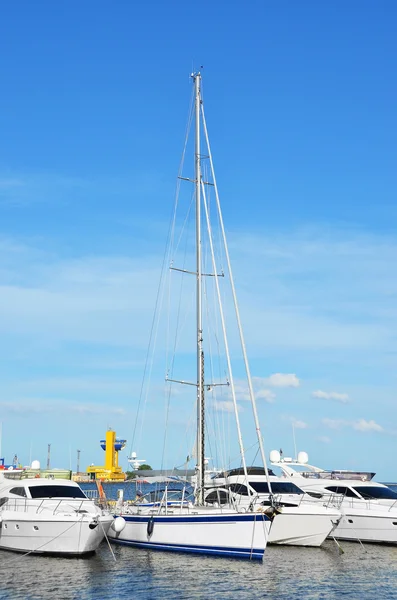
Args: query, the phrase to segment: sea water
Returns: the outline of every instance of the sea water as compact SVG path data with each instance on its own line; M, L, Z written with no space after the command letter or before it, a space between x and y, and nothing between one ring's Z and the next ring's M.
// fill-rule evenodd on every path
M351 599L388 599L397 598L397 547L341 542L342 553L333 541L326 541L322 548L308 548L268 546L263 563L137 549L112 544L113 556L105 541L95 554L87 558L69 558L26 556L0 551L0 598L10 600L62 600L171 599L251 599L273 598L278 600Z

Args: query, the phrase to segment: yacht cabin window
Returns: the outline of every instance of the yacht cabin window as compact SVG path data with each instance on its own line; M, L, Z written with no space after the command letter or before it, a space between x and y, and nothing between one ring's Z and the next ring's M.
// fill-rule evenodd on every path
M385 488L374 486L357 486L355 489L357 493L361 495L365 499L386 499L397 500L397 493L393 491L389 488Z
M205 497L205 501L210 504L218 503L219 504L225 504L229 502L230 498L228 492L224 490L215 490L211 492Z
M27 497L27 495L24 487L15 487L10 490L10 493L23 497Z
M273 494L295 494L300 495L305 494L299 487L292 483L285 481L287 482L271 482L271 489ZM250 486L258 493L265 494L269 493L269 487L267 482L253 481L249 481Z
M71 498L86 499L86 497L82 491L78 486L73 486L59 485L53 484L55 485L42 485L32 486L28 488L32 498L38 499L47 498Z
M345 486L338 485L340 486L327 486L325 489L330 491L334 493L344 495L345 497L356 498L356 500L359 496L350 488Z
M240 495L247 496L249 495L247 487L245 485L241 484L237 483L239 484L231 484L228 486L227 487L233 492Z

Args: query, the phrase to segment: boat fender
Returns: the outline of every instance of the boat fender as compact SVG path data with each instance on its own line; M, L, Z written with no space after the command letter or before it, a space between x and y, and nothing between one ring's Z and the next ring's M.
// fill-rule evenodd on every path
M154 529L154 517L152 516L149 520L147 526L147 533L148 537L151 537L152 534Z
M120 516L119 516L115 518L111 526L113 530L117 533L120 533L124 528L126 524L126 522L124 518Z
M98 525L98 520L94 519L93 520L89 525L89 527L91 530L96 528Z

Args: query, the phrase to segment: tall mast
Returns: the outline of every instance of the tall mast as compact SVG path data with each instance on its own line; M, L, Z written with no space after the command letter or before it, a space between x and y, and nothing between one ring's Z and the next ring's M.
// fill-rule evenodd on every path
M200 505L204 500L205 439L204 420L204 360L202 330L202 282L201 239L201 164L200 141L200 116L201 94L201 74L198 72L192 75L195 85L195 196L196 218L196 271L197 275L196 296L196 304L197 310L196 321L197 343L197 438L196 442L197 458L197 483L198 495L197 500Z

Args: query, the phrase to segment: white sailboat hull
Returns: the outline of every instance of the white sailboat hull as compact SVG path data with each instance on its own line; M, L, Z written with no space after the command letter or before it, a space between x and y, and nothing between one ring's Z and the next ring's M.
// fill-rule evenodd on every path
M113 519L111 515L94 517L90 515L74 514L65 515L55 514L33 514L29 512L3 510L1 514L0 531L0 549L22 552L46 554L81 555L95 551L104 538L112 523Z
M328 508L312 506L306 508L302 503L300 506L290 507L283 507L279 509L280 512L274 517L268 540L269 544L289 545L300 546L320 546L335 528L341 517L340 511L333 512Z
M109 538L114 542L132 546L160 550L173 551L262 560L267 543L271 522L266 515L255 513L247 514L232 512L215 512L204 510L195 509L188 513L160 514L121 514L126 522L124 529L119 533L115 532L112 527L109 531Z

